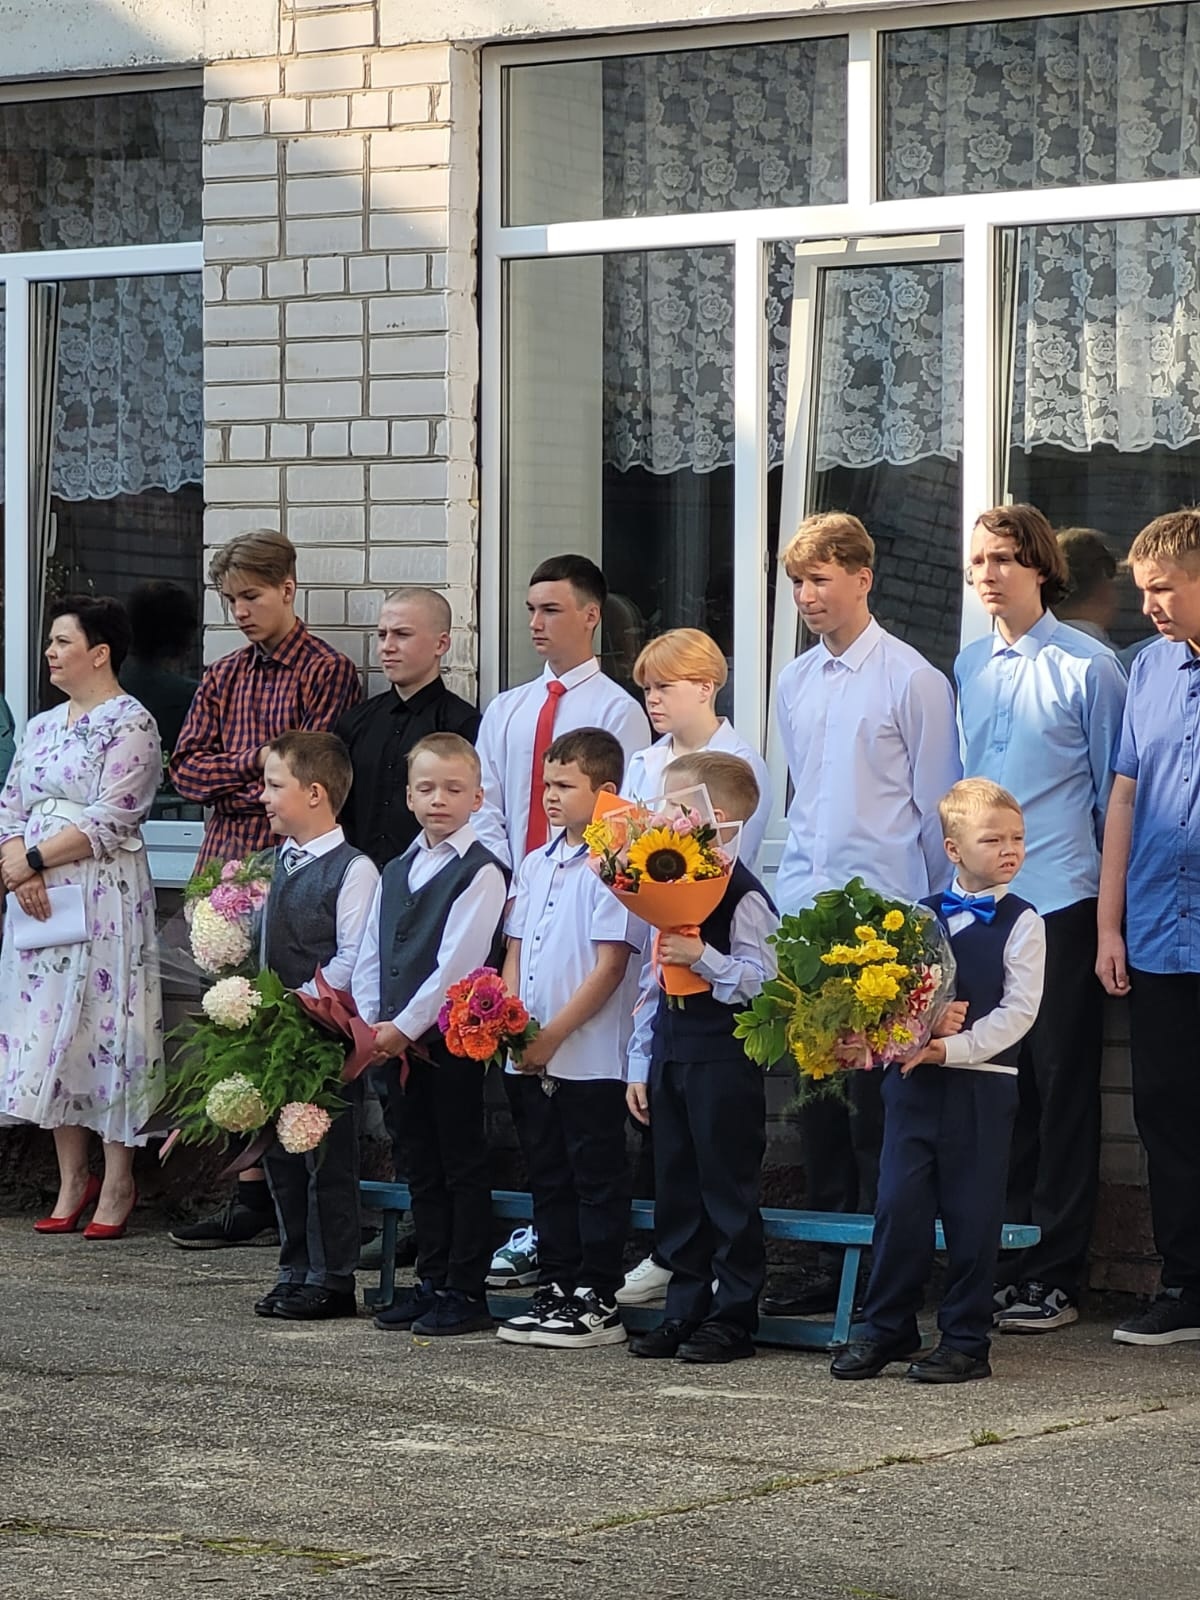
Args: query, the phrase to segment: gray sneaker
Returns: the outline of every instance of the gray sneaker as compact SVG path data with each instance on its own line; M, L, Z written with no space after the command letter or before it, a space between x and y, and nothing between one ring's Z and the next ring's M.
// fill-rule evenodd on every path
M1077 1322L1079 1315L1077 1306L1064 1291L1033 1282L1022 1285L1017 1299L993 1317L996 1328L1003 1333L1039 1333L1049 1331Z

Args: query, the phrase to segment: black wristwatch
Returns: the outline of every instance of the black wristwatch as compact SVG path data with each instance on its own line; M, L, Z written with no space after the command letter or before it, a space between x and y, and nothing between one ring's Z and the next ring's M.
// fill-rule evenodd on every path
M45 864L39 848L35 846L26 851L26 859L29 866L34 873L40 874L45 872Z

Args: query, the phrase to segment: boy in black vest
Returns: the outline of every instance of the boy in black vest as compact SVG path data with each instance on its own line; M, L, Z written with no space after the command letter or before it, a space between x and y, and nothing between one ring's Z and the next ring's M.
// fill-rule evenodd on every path
M273 834L283 836L265 909L262 960L289 988L315 992L314 977L320 967L333 987L348 989L379 876L371 860L347 843L336 819L350 790L353 769L343 741L327 732L285 732L266 746L262 798ZM257 1315L300 1321L356 1315L355 1280L360 1234L358 1137L359 1101L356 1083L345 1088L346 1105L316 1150L295 1155L274 1144L263 1163L277 1214L281 1241L278 1283L254 1305Z
M909 1360L921 1349L917 1317L933 1267L935 1218L942 1217L948 1258L944 1292L938 1315L940 1344L910 1364L907 1377L926 1383L958 1383L988 1377L995 1265L1004 1212L1008 1159L1018 1099L1018 1048L1037 1015L1041 999L1045 958L1044 923L1033 907L1007 889L1025 857L1024 826L1020 805L1007 791L986 779L972 778L955 784L939 805L947 853L957 870L951 889L926 901L948 931L957 966L956 1000L938 1026L939 1036L905 1063L887 1068L882 1083L885 1119L871 1274L864 1305L865 1334L840 1349L830 1367L837 1379L873 1379L892 1361Z
M491 1196L484 1119L484 1066L450 1054L435 1023L448 989L491 958L507 894L506 870L475 838L470 819L483 803L479 758L473 746L456 733L434 733L420 740L408 755L408 805L422 829L414 843L385 866L353 977L353 994L361 1016L376 1021L377 1058L399 1074L401 1060L408 1062L399 1123L418 1251L418 1285L374 1319L377 1326L437 1337L491 1329L484 1289L492 1242Z
M761 1166L765 1150L765 1093L761 1069L749 1060L734 1033L735 1016L777 972L769 938L778 926L778 915L762 885L740 861L735 863L722 901L696 935L675 931L662 934L659 950L662 962L689 966L713 986L680 1007L669 1004L648 961L643 969L639 1020L630 1046L627 1103L634 1117L654 1128L656 1254L671 1273L662 1325L628 1343L634 1356L719 1364L753 1356L759 1297L765 1279L765 1248L759 1203ZM751 768L737 756L701 751L670 763L663 778L666 793L705 784L718 820L747 822L759 803L759 789Z

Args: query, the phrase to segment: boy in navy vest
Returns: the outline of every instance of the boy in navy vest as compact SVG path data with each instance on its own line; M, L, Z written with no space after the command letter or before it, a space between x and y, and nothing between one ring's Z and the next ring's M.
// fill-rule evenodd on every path
M1007 889L1025 858L1024 822L1019 804L1005 789L976 777L955 784L939 805L947 853L957 870L951 889L924 902L936 912L949 934L957 966L956 1001L942 1018L935 1039L905 1063L886 1068L882 1084L885 1124L875 1222L873 1264L863 1310L865 1333L835 1354L830 1371L839 1379L873 1379L892 1361L911 1360L920 1347L917 1317L933 1265L935 1219L941 1215L947 1248L947 1273L938 1319L940 1343L908 1367L908 1378L928 1383L955 1383L988 1377L995 1265L1004 1212L1009 1149L1018 1099L1018 1047L1034 1022L1041 1001L1045 958L1044 924L1034 908Z
M734 865L723 899L696 935L675 931L661 935L661 961L688 966L712 985L710 992L688 997L683 1007L669 1005L649 962L643 966L639 1020L630 1044L627 1101L631 1114L654 1129L656 1253L671 1274L662 1325L628 1344L634 1356L719 1364L753 1356L759 1297L765 1278L765 1248L759 1203L761 1167L765 1149L765 1093L761 1070L749 1060L734 1033L735 1016L777 972L773 950L767 941L778 925L778 915L762 885L740 861ZM760 801L758 785L751 768L737 756L701 751L670 763L663 776L666 793L704 783L719 820L747 822Z
M348 844L336 820L350 790L353 770L343 741L330 733L294 731L283 735L266 745L262 797L272 833L283 837L264 914L262 964L276 973L287 987L315 993L314 976L320 967L333 987L348 988L379 877L371 860ZM277 1214L281 1243L277 1284L255 1304L256 1314L300 1322L356 1315L355 1279L360 1237L357 1084L345 1088L346 1105L316 1151L295 1155L274 1144L263 1163Z
M401 1104L400 1133L410 1190L418 1256L418 1284L374 1319L383 1329L407 1329L424 1336L447 1336L492 1328L483 1286L491 1254L492 1225L488 1154L484 1123L484 1066L449 1054L435 1022L449 988L491 958L507 894L507 872L476 838L470 820L483 803L479 758L473 746L456 733L434 733L420 740L408 755L408 804L422 831L405 852L385 865L353 976L353 993L359 1014L376 1025L377 1059L397 1072L403 1058L408 1068Z

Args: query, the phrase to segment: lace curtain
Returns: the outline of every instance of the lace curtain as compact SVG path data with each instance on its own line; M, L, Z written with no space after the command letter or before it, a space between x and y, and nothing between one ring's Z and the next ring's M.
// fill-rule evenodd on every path
M1197 3L887 33L885 60L886 190L893 197L1170 178L1200 173L1200 8ZM1045 443L1082 451L1101 441L1129 451L1200 440L1200 292L1196 285L1200 222L1165 220L1023 231L1013 307L1012 445L1025 451ZM832 202L844 196L844 40L829 40L823 50L790 57L791 45L620 59L605 64L605 215ZM623 469L710 471L733 460L732 273L726 250L693 249L605 258L605 460ZM815 465L859 467L957 455L961 444L961 276L932 266L834 271L827 280ZM767 298L768 462L783 458L794 254L782 244L770 251Z
M846 166L844 101L847 48L845 37L742 48L687 51L612 59L603 65L604 207L605 216L692 213L708 210L835 203L846 198ZM732 358L732 251L712 248L607 256L604 274L604 459L623 470L636 466L661 474L686 467L701 473L729 464L733 454Z
M104 499L154 488L172 489L202 480L202 302L199 275L67 281L60 287L55 328L37 342L41 361L54 363L54 383L35 373L35 390L54 397L50 493L64 500ZM168 91L0 105L0 251L39 250L122 243L164 242L200 236L201 97L198 91ZM3 347L0 343L0 426L3 402Z

